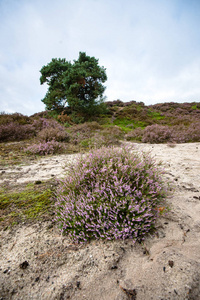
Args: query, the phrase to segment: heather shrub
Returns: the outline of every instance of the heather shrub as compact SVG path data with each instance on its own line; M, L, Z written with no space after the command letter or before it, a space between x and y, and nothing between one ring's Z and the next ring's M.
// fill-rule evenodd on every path
M44 138L47 142L48 136L50 140L54 139L59 141L69 139L69 135L65 132L65 127L59 124L56 120L52 119L47 119L43 117L39 117L45 115L43 112L30 117L18 113L10 114L0 114L0 141L18 141L31 138L38 134L41 141ZM41 133L39 132L45 130Z
M96 132L91 138L81 140L80 142L80 146L85 148L94 149L98 149L104 146L118 145L120 144L119 137L114 135L108 134L108 131L106 131L106 135L104 131L104 130L100 132Z
M55 128L51 127L47 127L43 129L39 132L37 136L39 140L48 142L49 141L53 140L58 141L69 141L69 135L66 131L65 128L59 125Z
M119 140L123 138L124 134L123 132L119 127L115 126L111 126L100 131L101 130L98 130L90 134L90 138L80 140L80 146L91 149L96 149L100 148L104 146L119 145Z
M200 140L200 122L195 122L187 126L182 125L174 126L173 127L172 136L174 141L178 143L195 142L199 142Z
M32 123L38 133L40 131L43 129L48 128L61 128L61 130L63 130L66 128L59 123L59 122L54 119L50 118L40 117L36 116L35 118L31 117Z
M69 135L67 132L65 127L57 122L57 121L53 119L49 119L37 117L33 119L33 127L35 128L35 132L37 132L37 138L41 141L45 141L45 142L53 140L58 141L69 141Z
M171 140L172 136L172 130L167 126L160 125L154 124L156 125L151 125L146 127L144 130L143 136L142 138L142 142L147 143L161 143L168 142Z
M43 112L39 112L34 114L30 116L31 120L33 117L33 119L44 118L48 119L52 118L49 113L48 111L41 111Z
M110 126L106 128L105 127L102 131L102 134L105 136L112 136L114 138L120 139L121 137L121 140L124 136L124 133L122 129L120 127L116 126Z
M14 123L12 122L23 125L25 124L29 124L30 122L30 121L29 117L19 113L8 114L6 113L1 113L0 116L0 125L11 123Z
M63 144L58 142L54 140L46 142L42 142L38 144L34 144L30 146L23 150L27 153L31 154L44 155L60 153L64 150Z
M125 137L127 141L141 141L142 139L142 138L144 131L142 128L139 127L135 129L128 132Z
M134 241L144 239L144 236L150 232L155 228L155 223L158 216L158 207L167 192L162 176L163 171L156 167L155 163L151 157L147 154L138 155L128 148L105 148L93 150L89 153L81 157L78 161L69 168L68 176L63 180L59 181L57 192L57 200L55 206L56 215L55 219L63 234L68 234L71 239L75 242L85 242L92 239L105 239L109 240L130 238Z
M35 135L35 131L34 127L30 124L23 125L13 122L11 122L7 124L1 124L0 127L0 142L13 141L18 141L31 138Z
M187 130L187 134L189 138L189 142L200 142L200 121L196 122L195 122L189 125Z
M91 122L86 122L82 124L75 125L70 128L70 132L75 133L79 132L80 133L89 133L87 132L91 133L93 131L102 129L101 125L100 125L95 121Z
M75 125L69 128L70 141L74 143L74 144L78 144L82 142L82 141L86 139L90 139L95 133L96 132L102 129L101 124L100 126L97 122L93 121L94 122L89 122L81 124Z

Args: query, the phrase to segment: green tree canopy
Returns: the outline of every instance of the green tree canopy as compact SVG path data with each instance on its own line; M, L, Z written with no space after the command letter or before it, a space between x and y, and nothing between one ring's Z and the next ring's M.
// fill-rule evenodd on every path
M74 60L73 63L69 62L64 59L58 59L54 58L50 63L42 67L41 71L40 83L42 84L46 83L49 87L47 93L42 101L46 106L46 110L55 110L59 112L63 110L66 106L70 107L73 111L90 114L94 114L98 111L98 107L103 103L103 95L105 88L102 83L104 83L107 79L105 68L98 65L98 58L87 56L85 52L80 52L78 60Z

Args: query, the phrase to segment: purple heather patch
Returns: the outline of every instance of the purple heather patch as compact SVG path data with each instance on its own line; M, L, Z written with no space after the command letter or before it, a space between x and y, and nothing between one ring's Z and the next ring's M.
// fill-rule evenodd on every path
M145 235L155 229L155 222L159 215L156 209L165 197L168 190L166 183L162 178L164 171L157 166L152 158L147 154L143 153L139 155L133 152L128 148L102 148L92 151L83 157L82 156L76 164L71 166L69 173L66 179L59 182L55 207L56 209L56 215L55 219L63 234L68 234L74 242L84 242L93 239L105 239L109 240L130 238L134 241L143 239Z

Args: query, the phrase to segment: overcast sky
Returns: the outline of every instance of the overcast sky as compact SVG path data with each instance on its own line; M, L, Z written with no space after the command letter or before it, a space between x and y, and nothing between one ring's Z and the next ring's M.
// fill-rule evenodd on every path
M50 0L0 0L0 111L11 112L18 112L29 115L46 109L41 100L46 94L47 86L41 86L39 81L40 75L40 69L54 58L65 58L70 61L77 59L80 51L99 59L99 65L105 67L108 77L105 94L108 102L117 99L124 101L134 100L143 101L146 105L163 102L200 102L200 0Z

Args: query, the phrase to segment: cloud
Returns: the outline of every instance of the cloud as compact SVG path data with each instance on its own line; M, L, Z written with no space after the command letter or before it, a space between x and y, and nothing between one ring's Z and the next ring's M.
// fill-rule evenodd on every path
M54 57L70 60L77 59L79 51L86 51L88 55L99 58L99 64L106 67L108 76L107 87L105 94L108 100L120 99L125 101L134 100L143 101L147 104L166 101L200 101L200 43L199 39L200 11L200 1L171 0L167 1L129 0L76 0L72 1L34 0L8 0L0 2L0 15L1 19L0 30L1 37L0 42L0 110L11 112L17 111L27 114L31 114L43 110L44 106L41 100L45 95L46 87L40 85L39 80L40 74L39 70Z

